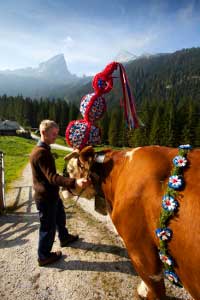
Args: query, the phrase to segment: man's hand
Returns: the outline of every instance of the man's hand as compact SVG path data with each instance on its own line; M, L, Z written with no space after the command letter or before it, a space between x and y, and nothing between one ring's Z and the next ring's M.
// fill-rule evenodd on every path
M78 178L80 179L76 179L76 184L75 185L80 188L83 189L90 185L91 181L89 179L83 178Z

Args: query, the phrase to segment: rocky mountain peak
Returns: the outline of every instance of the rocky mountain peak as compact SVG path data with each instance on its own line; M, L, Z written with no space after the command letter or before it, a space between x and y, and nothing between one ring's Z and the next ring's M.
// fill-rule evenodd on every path
M125 50L121 50L114 59L116 61L122 63L126 63L130 61L134 60L138 57L137 56L128 51Z
M62 84L66 84L71 82L77 79L76 75L71 74L67 67L67 65L65 59L64 54L59 54L55 56L54 56L46 61L40 63L38 67L34 68L30 67L21 69L0 71L0 74L5 75L17 76L19 78L24 78L44 80L45 82Z
M59 54L51 58L46 61L39 64L38 71L41 72L47 72L51 71L56 72L56 70L59 71L61 71L68 74L70 73L67 67L67 65L63 54Z
M63 82L68 81L74 78L74 75L71 74L68 69L67 66L65 59L64 54L59 54L55 56L44 62L40 63L38 68L37 70L38 74L40 77L44 77L51 81L52 79L52 81L56 80L56 82Z

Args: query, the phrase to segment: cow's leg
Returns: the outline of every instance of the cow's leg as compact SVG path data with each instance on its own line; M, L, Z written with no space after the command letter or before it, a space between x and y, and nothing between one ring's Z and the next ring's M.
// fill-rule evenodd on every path
M155 284L154 282L152 283L151 281L150 285L148 282L148 285L142 280L140 284L139 284L137 288L137 292L139 297L139 299L158 300L162 300L166 299L165 292L164 284L162 279L161 281Z
M148 229L146 218L142 216L142 212L140 209L138 212L138 216L135 212L134 216L130 217L130 211L134 211L134 207L131 206L127 208L122 205L122 207L118 207L113 209L111 216L113 222L119 234L122 238L124 242L131 260L135 269L143 281L142 285L138 289L138 294L145 299L152 300L164 300L166 295L165 290L163 274L162 269L162 262L160 261L157 246L155 245L154 236L153 237L147 232L151 232L154 230L152 228ZM127 199L123 201L125 202L129 200Z
M157 257L156 253L148 253L148 256L140 256L140 254L136 256L136 253L133 255L129 253L129 255L137 272L143 280L139 286L138 285L137 292L141 299L156 300L162 300L166 299L165 287L164 282L163 274L160 261Z

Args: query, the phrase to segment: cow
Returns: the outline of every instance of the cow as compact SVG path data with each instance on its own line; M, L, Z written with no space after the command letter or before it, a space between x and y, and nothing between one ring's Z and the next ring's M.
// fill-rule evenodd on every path
M90 159L90 169L88 175L94 177L107 202L107 208L113 223L119 234L123 240L134 268L142 279L141 283L137 289L138 297L143 299L154 300L163 300L166 296L163 274L163 267L158 254L159 240L155 233L160 215L162 198L165 192L173 166L172 160L177 155L178 149L160 146L149 146L120 150L106 150L96 154L92 151L92 147L88 146L81 151L77 160L82 169L87 168L89 159ZM178 193L179 201L179 207L178 211L170 221L169 225L173 232L173 237L168 244L168 249L175 261L175 272L179 277L184 287L195 300L200 300L200 253L199 249L200 243L200 149L193 149L188 154L189 165L184 171L185 188ZM97 186L96 182L93 187Z

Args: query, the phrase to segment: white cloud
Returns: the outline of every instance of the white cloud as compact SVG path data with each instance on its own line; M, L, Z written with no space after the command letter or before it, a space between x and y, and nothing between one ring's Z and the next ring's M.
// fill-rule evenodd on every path
M117 10L119 18L112 16L106 19L105 16L101 19L98 14L92 20L85 14L80 15L74 10L69 15L69 11L60 10L61 3L53 0L48 0L48 6L54 7L49 11L45 5L37 9L23 10L23 14L18 10L18 17L21 16L16 22L6 17L4 19L0 18L0 47L2 55L0 57L0 69L6 65L13 68L17 67L36 66L41 62L51 57L60 53L64 53L70 71L89 74L104 67L106 63L110 62L122 48L134 54L139 55L145 52L152 52L152 49L162 52L163 47L170 47L171 40L174 48L174 40L170 37L176 36L177 32L181 35L183 28L190 27L187 22L191 21L192 27L197 17L197 13L195 10L194 1L188 3L188 5L171 14L166 14L167 2L154 0L149 7L146 18L142 15L135 15L135 10L131 19L131 11L118 1L113 1L113 6ZM143 6L138 7L138 11L143 13Z
M70 36L68 36L62 41L67 44L71 44L73 41L72 37Z
M56 24L51 24L38 34L30 33L25 27L23 31L15 30L4 32L6 31L0 29L0 45L1 49L11 49L15 52L16 64L17 67L37 66L41 62L50 58L51 57L60 53L64 53L68 65L70 70L75 73L79 72L79 74L86 73L86 74L97 71L114 58L119 51L123 48L135 54L139 54L145 50L157 38L156 34L148 30L148 32L137 33L132 33L129 28L116 27L109 23L105 24L96 23L90 24L84 21L84 27L82 24L82 20L78 22L77 20L69 23L62 20ZM2 67L2 62L0 57L0 70ZM14 60L10 60L10 64L12 64ZM82 65L84 69L80 69Z

